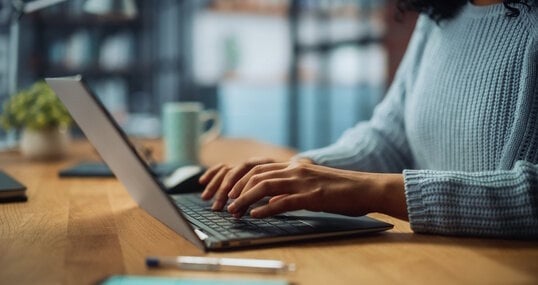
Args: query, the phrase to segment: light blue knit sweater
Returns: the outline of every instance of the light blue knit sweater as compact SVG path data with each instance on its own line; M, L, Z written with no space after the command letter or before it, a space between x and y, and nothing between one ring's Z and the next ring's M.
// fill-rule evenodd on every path
M349 130L333 145L299 154L322 165L353 170L383 172L403 172L410 224L414 232L456 235L513 238L538 238L538 10L535 6L530 12L521 6L521 16L513 18L505 16L506 10L502 4L480 7L468 3L455 18L437 24L424 15L420 17L404 58L385 99L377 106L372 119Z

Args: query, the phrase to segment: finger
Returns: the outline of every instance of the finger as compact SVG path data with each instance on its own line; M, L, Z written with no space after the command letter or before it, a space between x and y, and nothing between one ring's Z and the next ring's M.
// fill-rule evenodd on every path
M264 179L255 186L247 191L244 191L241 196L228 206L228 212L232 213L238 213L245 212L248 207L253 204L257 202L263 198L269 196L273 196L285 194L292 194L296 192L295 187L289 187L292 183L292 179L288 178L275 178L273 179Z
M238 198L250 181L251 184L261 182L257 180L267 179L271 177L269 173L276 170L283 169L287 166L287 163L271 163L269 164L258 165L254 167L249 171L239 180L235 184L231 190L228 195L230 198L234 199ZM251 182L252 178L256 175L260 175L265 174L264 176L256 176L258 177Z
M228 168L227 172L223 177L216 189L211 187L209 191L213 191L206 195L211 195L208 197L215 197L215 202L213 208L215 210L221 210L224 205L228 199L228 194L237 181L243 177L256 163L265 163L273 160L267 159L253 159L246 162L239 166L232 168Z
M269 203L273 203L279 200L288 196L288 194L282 194L284 195L279 195L269 198L271 199L267 202Z
M221 168L225 167L225 165L221 163L208 169L200 176L199 181L202 185L206 185L218 172Z
M229 168L223 168L223 170L217 174L217 176L213 179L211 183L212 188L211 189L211 197L208 198L214 197L214 200L212 204L212 210L214 211L218 211L222 210L222 209L225 204L227 200L227 197L221 197L214 194L219 192L218 191L223 180Z
M235 183L233 176L231 179L231 176L237 175L235 170L237 170L237 168L230 170L224 175L219 187L214 195L214 201L212 209L215 210L222 210L228 199L228 193L234 184Z
M253 159L248 161L237 167L235 167L228 172L224 178L221 184L219 191L222 191L224 195L228 195L228 193L237 182L239 180L254 167L258 164L267 163L273 160L267 159Z
M265 205L261 206L255 208L250 211L250 216L254 218L263 218L267 217L272 216L286 212L298 210L307 209L310 202L309 193L297 193L299 194L286 195L277 196L281 197Z
M205 188L201 195L202 199L207 200L212 198L220 185L224 176L227 172L229 168L225 166L224 166L217 170L219 171L213 175L210 181Z
M221 168L225 167L229 167L225 164L221 163L220 164L213 166L208 169L200 176L199 181L200 183L205 184L209 183L212 178L213 177L219 172ZM263 163L266 161L272 161L269 159L252 159L245 163L247 164L258 163Z
M288 179L292 177L287 173L287 169L289 165L287 164L281 164L275 165L271 167L269 166L263 167L259 167L260 170L252 172L249 177L247 182L241 191L236 198L242 195L247 191L249 191L257 185L265 180L272 179Z

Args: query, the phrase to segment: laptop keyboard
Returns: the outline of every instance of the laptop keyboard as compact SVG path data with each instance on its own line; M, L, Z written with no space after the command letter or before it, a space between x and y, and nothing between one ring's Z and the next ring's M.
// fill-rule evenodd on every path
M247 215L239 219L236 218L226 211L211 211L211 202L202 200L198 194L185 194L183 195L173 195L171 196L182 210L188 221L203 230L209 228L212 234L219 239L243 239L261 237L277 236L301 233L307 233L313 230L312 226L294 217L290 217L283 215L262 219L254 219Z

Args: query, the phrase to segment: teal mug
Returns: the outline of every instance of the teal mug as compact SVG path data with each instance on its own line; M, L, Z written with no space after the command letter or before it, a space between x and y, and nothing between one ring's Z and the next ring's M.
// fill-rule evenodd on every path
M188 164L199 164L200 149L201 145L217 138L220 134L220 120L218 114L215 110L204 110L203 104L199 102L168 102L163 105L162 115L163 129L164 154L166 162ZM210 128L204 131L204 127L211 122Z

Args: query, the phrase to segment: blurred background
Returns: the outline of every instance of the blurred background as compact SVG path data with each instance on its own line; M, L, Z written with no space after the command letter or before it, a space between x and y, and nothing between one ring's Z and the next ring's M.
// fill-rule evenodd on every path
M45 77L82 74L128 134L141 137L159 137L161 133L160 121L162 103L172 101L201 101L207 108L219 110L223 124L223 135L230 137L246 137L303 150L324 146L334 141L346 129L370 117L374 106L382 99L405 49L414 24L414 15L407 15L402 23L395 20L394 1L372 0L189 0L128 1L82 0L54 1L51 5L33 12L19 8L33 1L0 1L0 101L4 101L11 95ZM16 141L17 133L0 130L0 148L8 147ZM111 9L120 6L128 9L119 12ZM127 6L116 5L121 2Z

